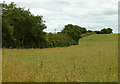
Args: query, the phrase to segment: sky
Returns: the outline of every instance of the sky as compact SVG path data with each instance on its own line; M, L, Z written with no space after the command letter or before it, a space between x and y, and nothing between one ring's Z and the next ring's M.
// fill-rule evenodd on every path
M48 28L43 31L50 32L55 32L55 28L57 32L61 31L64 27L65 25L69 24L78 25L82 27L84 27L88 30L93 30L93 31L97 30L101 30L103 28L108 28L108 27L112 28L114 33L118 33L118 1L120 0L5 0L6 3L14 2L16 3L18 7L25 7L25 9L27 9L29 8L32 14L37 15L41 15L43 16L43 20L45 20L45 23L47 27ZM4 0L0 1L1 2Z

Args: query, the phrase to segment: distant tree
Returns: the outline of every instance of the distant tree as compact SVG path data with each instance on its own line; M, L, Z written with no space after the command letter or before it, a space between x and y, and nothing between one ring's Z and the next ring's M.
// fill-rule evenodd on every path
M112 29L110 28L105 29L107 28L105 28L101 30L101 33L104 34L111 34L112 33Z
M56 39L57 48L58 47L65 47L73 45L76 45L78 43L76 41L67 35L61 33L57 34Z
M86 28L81 27L77 25L67 24L69 25L65 25L62 31L63 34L64 32L64 34L69 36L75 40L77 43L78 41L81 37L82 32L83 33L86 33L87 29L86 31Z
M94 31L90 30L88 30L89 33L90 31L90 33Z
M102 34L101 31L93 31L97 34Z
M114 33L111 31L114 31L110 28L107 28L107 33L109 34Z
M82 37L82 38L90 35L97 34L94 32L87 32L81 35Z
M107 28L106 30L105 28L101 30L102 35L103 34L106 34L107 32Z
M74 39L73 39L67 35L66 35L62 33L58 33L57 35L52 33L48 33L47 35L46 33L46 43L47 47L65 47L77 44Z
M111 34L113 30L110 28L103 28L105 29L101 29L101 31L95 31L97 35L98 34Z

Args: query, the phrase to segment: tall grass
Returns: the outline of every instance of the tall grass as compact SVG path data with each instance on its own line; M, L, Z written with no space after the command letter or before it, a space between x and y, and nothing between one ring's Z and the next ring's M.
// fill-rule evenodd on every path
M80 40L78 46L74 46L63 48L65 47L57 48L35 49L3 49L3 82L91 82L89 81L96 82L113 82L117 81L118 67L118 41L117 35L108 35L104 34L106 35L94 35L86 37L85 38Z

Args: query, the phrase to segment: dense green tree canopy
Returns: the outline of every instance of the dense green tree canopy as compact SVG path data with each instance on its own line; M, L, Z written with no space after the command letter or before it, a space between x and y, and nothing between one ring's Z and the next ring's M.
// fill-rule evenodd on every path
M26 47L27 49L28 45L30 47L42 47L40 46L43 41L44 43L44 33L43 31L46 27L43 20L42 21L42 16L35 16L30 13L29 9L27 10L23 9L25 8L16 7L16 3L15 5L13 2L10 4L3 3L2 6L2 13L3 25L2 29L3 35L2 33L3 39L3 46L8 47Z
M105 29L101 29L101 31L94 31L98 34L111 34L113 30L110 28L103 28Z
M77 25L68 24L67 26L66 24L62 31L65 35L66 34L72 38L76 41L80 40L78 39L81 38L81 34L83 33L87 33L85 32L87 31L86 28L81 27Z
M87 32L86 28L78 26L78 25L69 24L65 25L62 31L54 34L55 33L47 33L42 31L47 28L45 24L43 23L46 22L42 20L43 16L35 16L32 14L31 13L29 9L28 10L24 10L26 9L20 7L16 7L16 4L13 2L9 4L6 4L4 1L2 4L2 46L6 48L40 48L57 47L65 47L77 44L79 39L89 35L97 33L98 34L108 34L112 33L112 29L110 28L105 29L105 28L100 31L94 31L88 30Z
M101 33L104 34L108 34L112 33L112 29L110 28L105 29L105 28L101 30Z

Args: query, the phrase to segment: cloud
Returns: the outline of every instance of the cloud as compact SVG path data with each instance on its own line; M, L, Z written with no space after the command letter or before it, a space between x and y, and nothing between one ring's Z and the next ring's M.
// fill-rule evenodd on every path
M110 1L106 0L89 0L91 1L87 0L5 0L5 1L9 2L13 1L14 2L118 2L120 0L108 0ZM2 1L3 1L3 0L2 0Z
M108 27L112 27L114 31L114 32L118 32L118 24L117 26L118 20L117 22L118 16L118 0L84 0L60 0L62 1L56 0L6 0L6 2L10 2L13 1L17 3L17 6L25 7L26 8L30 8L30 11L35 15L43 15L43 19L46 21L47 29L45 29L45 31L50 32L54 32L55 28L58 31L62 30L63 26L67 24L72 24L79 25L83 27L86 27L87 29L96 30L98 29L99 30L102 28Z

